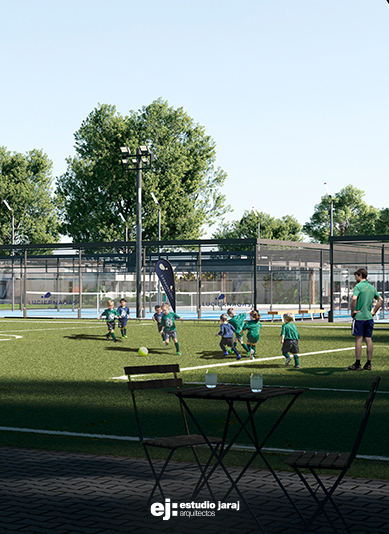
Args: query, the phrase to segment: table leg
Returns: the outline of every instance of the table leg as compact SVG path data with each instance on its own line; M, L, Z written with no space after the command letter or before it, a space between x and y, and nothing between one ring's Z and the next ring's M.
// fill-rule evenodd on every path
M262 534L266 534L266 533L259 521L257 517L242 493L239 488L235 483L234 480L225 466L222 461L230 447L230 443L222 455L220 457L216 452L216 450L209 441L207 437L204 433L191 411L185 402L183 398L179 398L196 427L205 440L211 452L212 457L215 457L216 461L216 465L212 467L211 471L207 474L205 479L202 483L198 491L200 491L204 485L209 479L212 474L218 465L220 465L230 482L245 505L247 509L262 533ZM236 434L239 435L240 431ZM232 411L232 405L231 408Z

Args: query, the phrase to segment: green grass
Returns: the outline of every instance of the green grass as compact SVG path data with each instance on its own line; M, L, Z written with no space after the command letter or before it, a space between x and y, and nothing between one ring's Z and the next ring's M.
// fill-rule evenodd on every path
M179 363L181 368L207 366L235 361L234 357L222 359L217 337L218 326L213 323L196 323L188 321L177 326L182 356L176 356L173 345L164 350L155 324L147 321L130 321L128 339L115 343L105 341L105 324L85 320L45 321L0 319L0 335L2 351L0 371L0 395L1 401L0 426L123 436L137 436L135 422L131 409L131 399L125 381L111 379L122 375L125 365L165 363ZM352 444L363 413L363 406L371 380L378 374L382 377L380 391L389 391L389 365L387 354L389 343L389 328L377 326L374 335L373 372L350 372L346 367L355 360L353 350L301 356L299 370L284 367L284 360L268 360L216 368L219 382L248 383L251 372L261 372L265 384L314 388L301 395L266 446L277 448L348 451ZM143 452L137 443L85 438L69 437L0 431L0 445L42 448L117 455L142 456ZM147 423L144 435L157 436L184 432L177 399L162 390L139 393L139 407ZM352 347L354 342L349 325L305 325L298 323L301 354ZM364 455L386 456L389 433L387 422L388 394L378 393L374 404L366 435L359 452ZM192 402L191 406L209 434L220 435L226 414L226 405L222 402L208 403ZM263 325L257 358L280 357L280 326ZM358 460L349 475L389 479L389 463ZM280 398L268 401L259 409L258 420L260 431L266 431L289 400ZM184 382L204 382L205 369L181 372ZM228 462L238 466L244 461L245 453L233 452ZM271 455L272 463L279 469L285 469L283 456ZM138 357L139 346L147 346L150 352L146 358ZM175 459L192 460L184 450ZM5 333L24 337L7 341ZM239 443L249 444L243 435ZM331 389L357 390L353 391L327 391Z

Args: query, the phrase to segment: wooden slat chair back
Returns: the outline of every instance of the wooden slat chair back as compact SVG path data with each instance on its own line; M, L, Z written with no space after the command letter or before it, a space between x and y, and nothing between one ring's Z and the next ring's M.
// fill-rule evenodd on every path
M200 435L191 435L183 407L180 402L181 413L183 418L186 434L182 435L156 438L145 438L142 429L142 424L136 400L136 391L143 390L165 388L178 388L182 386L182 379L177 376L179 372L179 364L169 364L167 365L130 366L124 368L124 373L129 376L128 388L131 392L132 400L140 438L148 461L156 482L155 483L148 500L146 507L148 507L157 487L160 491L163 499L165 497L160 482L167 466L175 450L181 447L191 447L193 453L197 464L201 473L201 477L204 477L204 470L200 463L195 448L196 445L202 445L206 444L206 440ZM170 452L159 474L157 474L147 447L157 447L169 449ZM165 374L172 373L174 378L145 378L146 375ZM222 438L207 437L211 444L218 446L222 443ZM213 499L214 497L208 482L207 485Z
M369 418L373 402L377 391L381 376L377 376L371 384L369 396L367 398L364 407L365 411L359 428L356 437L354 444L350 453L299 451L293 452L284 463L294 468L294 469L315 500L318 507L305 526L303 533L308 532L312 524L318 515L323 512L335 533L339 532L333 522L324 508L329 501L339 516L345 528L350 530L338 508L331 497L350 467L357 453L365 432ZM315 469L326 470L336 470L340 472L333 484L330 488L326 488L316 472ZM322 501L319 501L316 491L312 489L307 480L300 471L302 469L308 469L314 477L319 487L323 490L325 497Z

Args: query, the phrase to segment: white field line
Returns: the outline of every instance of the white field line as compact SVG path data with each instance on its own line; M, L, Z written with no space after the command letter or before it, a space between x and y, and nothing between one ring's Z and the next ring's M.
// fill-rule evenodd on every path
M88 323L96 321L96 319L85 319L74 321L66 320L58 318L53 320L47 319L18 319L4 320L0 317L0 325L3 323L11 323L15 324L24 323L28 323L51 324L78 324L82 321L83 324L88 324ZM99 313L95 315L99 318Z
M295 323L299 329L302 328L321 328L342 329L346 329L350 330L351 328L351 322L349 325L341 326L320 325L316 324L313 323L312 325L306 324ZM262 324L262 328L278 328L282 327L283 322L281 321L277 324Z
M46 435L53 435L84 438L95 439L104 439L122 441L126 441L139 442L141 438L132 436L122 436L99 434L82 433L63 431L58 431L10 427L0 427L0 431L37 434ZM292 449L268 448L261 449L266 452L284 454L288 455L296 451ZM380 456L358 455L355 457L362 459L370 460L389 461L389 457ZM253 451L256 449L251 446L239 445L235 445L231 447L233 450L244 451Z
M74 327L54 328L34 329L16 330L10 332L33 332L50 331L54 330L56 331L60 330L79 329L89 329L104 326L101 324L97 324L93 326L84 326Z
M87 438L102 439L120 440L129 441L140 441L139 437L120 436L99 434L81 433L72 432L64 431L42 430L25 428L9 427L0 427L0 431L19 432L24 433L28 433L50 435L56 435Z
M181 367L180 372L212 368L229 366L234 365L250 364L254 364L260 362L273 360L280 359L285 359L285 356L276 356L278 357L258 358L254 360L250 360L243 358L240 360L236 361L217 364L209 364L201 366L182 368ZM300 353L299 356L304 356L320 354L324 354L351 350L355 350L355 346L349 347L340 349L336 349L314 352L304 353ZM127 375L122 375L118 377L112 377L109 379L116 380L128 380ZM144 376L142 375L133 375L136 376Z
M14 335L10 334L6 333L8 334L0 334L0 336L9 337L11 337L17 339L22 339L23 336L18 335ZM9 341L12 339L0 339L0 341Z

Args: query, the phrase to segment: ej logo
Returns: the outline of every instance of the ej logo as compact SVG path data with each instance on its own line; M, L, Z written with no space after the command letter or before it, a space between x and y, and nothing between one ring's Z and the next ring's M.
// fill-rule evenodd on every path
M177 516L178 514L177 510L173 510L179 505L176 503L171 503L170 497L165 499L165 504L161 503L153 503L150 509L152 515L158 517L162 517L163 520L169 520L171 516Z

